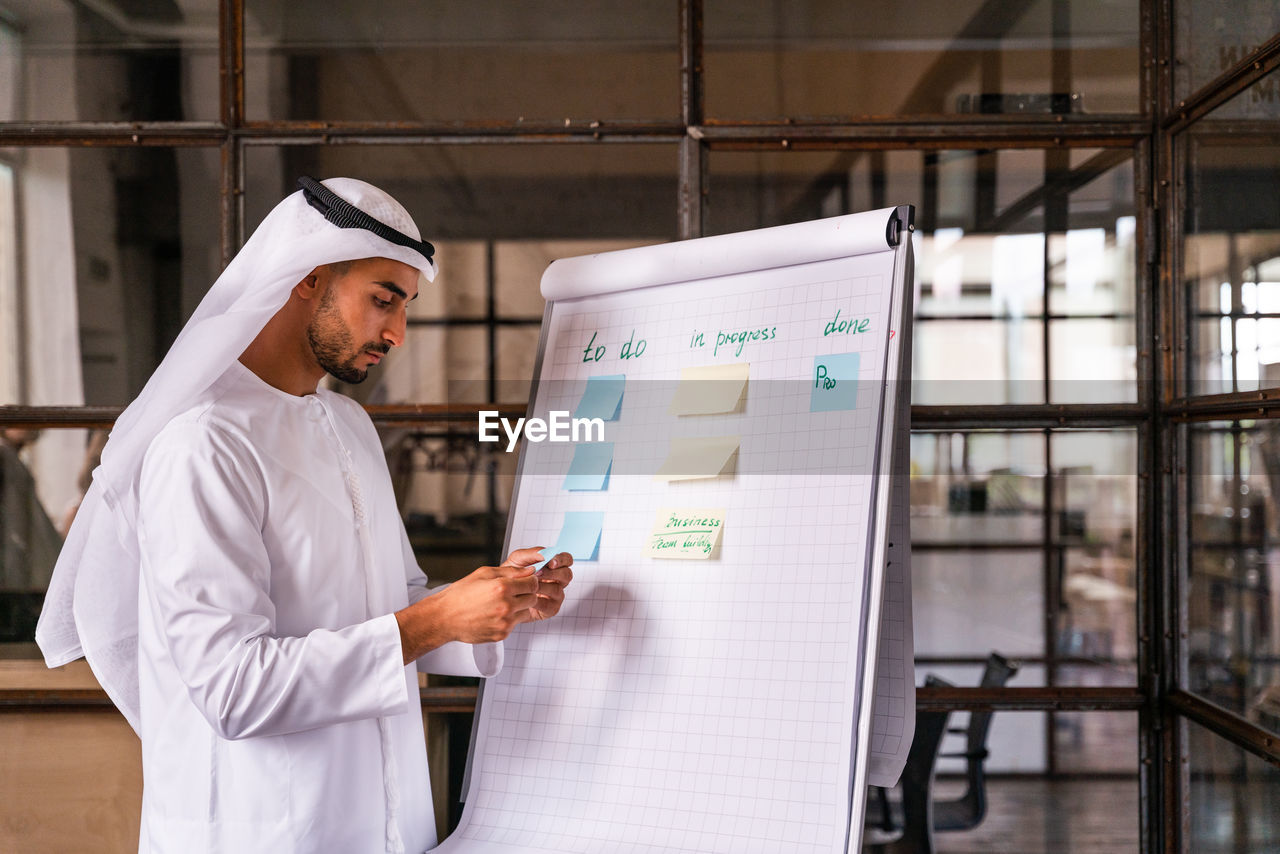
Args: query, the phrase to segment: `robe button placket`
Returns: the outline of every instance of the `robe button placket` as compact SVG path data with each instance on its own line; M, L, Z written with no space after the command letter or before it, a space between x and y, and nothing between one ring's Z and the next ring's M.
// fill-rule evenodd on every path
M335 451L352 506L356 526L363 526L366 520L364 505L359 478L353 468L350 452L342 441L324 403L317 397L313 396L308 399L308 415L312 420L324 422L325 431Z

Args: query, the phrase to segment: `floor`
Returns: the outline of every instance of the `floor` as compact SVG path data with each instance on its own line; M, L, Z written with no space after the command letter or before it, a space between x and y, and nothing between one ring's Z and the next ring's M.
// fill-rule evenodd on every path
M1137 779L1048 780L1016 777L988 780L989 807L985 820L973 831L938 833L935 840L937 854L1066 854L1072 852L1095 854L1132 854L1139 851L1139 793ZM934 784L937 795L943 798L960 794L959 781L940 779Z
M1122 854L1139 852L1139 792L1136 778L1073 779L1052 781L1033 777L1007 777L988 780L989 807L986 818L975 830L935 834L936 854ZM1188 827L1191 835L1190 850L1196 854L1275 854L1280 851L1280 770L1263 766L1244 769L1232 775L1198 776L1191 781ZM934 790L939 798L958 796L963 788L959 779L937 779Z

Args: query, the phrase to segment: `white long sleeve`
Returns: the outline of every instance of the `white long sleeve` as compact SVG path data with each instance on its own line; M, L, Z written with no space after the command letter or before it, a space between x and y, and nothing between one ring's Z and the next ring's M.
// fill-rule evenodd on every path
M267 502L284 496L269 496L252 454L233 437L206 423L173 424L156 439L146 457L141 484L140 538L146 600L169 655L193 703L220 737L231 739L296 732L342 722L404 713L409 709L398 626L392 613L344 625L314 629L299 637L280 632L272 590L271 558L262 533ZM314 595L327 595L321 586Z
M426 673L455 676L492 677L500 671L503 663L503 646L501 642L470 645L459 642L450 642L426 653L417 659L417 666L420 671ZM439 592L440 588L434 591L427 588L427 578L418 565L406 532L401 543L405 557L406 578L409 601L412 603Z

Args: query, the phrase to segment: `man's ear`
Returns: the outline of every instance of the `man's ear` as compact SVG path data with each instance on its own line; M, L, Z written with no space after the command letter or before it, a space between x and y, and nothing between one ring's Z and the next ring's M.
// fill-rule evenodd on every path
M295 286L293 290L294 294L301 299L309 300L319 295L321 291L320 268L316 268Z

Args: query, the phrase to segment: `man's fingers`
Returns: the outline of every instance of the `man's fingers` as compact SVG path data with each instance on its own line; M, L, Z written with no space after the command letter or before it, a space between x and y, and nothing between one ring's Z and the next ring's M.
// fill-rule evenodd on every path
M542 562L545 559L541 552L546 547L534 547L514 550L503 563L502 566L511 567L518 567L522 568L533 564Z
M573 563L573 558L571 554L566 552L560 552L553 556L546 564L543 568L544 573L548 570L571 566Z
M538 590L540 580L533 572L523 576L509 578L505 581L508 598L516 599L522 596L535 594Z
M534 608L527 608L519 611L515 616L514 624L519 625L535 621L542 618Z
M537 604L530 610L531 616L537 619L546 619L558 615L564 603L564 591L558 584L544 589L549 590L548 594L538 593L537 598Z
M550 568L553 564L548 564L539 574L540 578L543 583L550 583L563 586L568 584L572 581L573 575L572 569L567 565L560 566L556 568Z
M537 593L525 593L510 597L509 601L513 607L512 611L523 611L537 606L537 601L539 597Z
M534 607L541 611L551 610L554 614L563 603L565 598L563 589L558 586L552 587L545 587L536 594L537 603Z
M496 567L490 568L493 574L492 577L508 579L516 579L533 577L536 569L532 566L515 566L503 564Z

